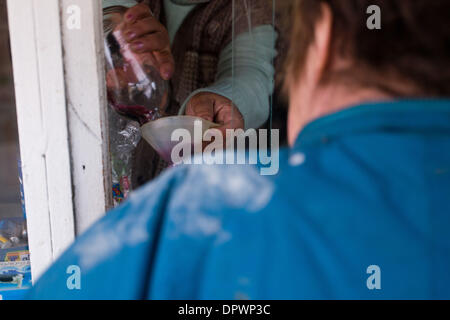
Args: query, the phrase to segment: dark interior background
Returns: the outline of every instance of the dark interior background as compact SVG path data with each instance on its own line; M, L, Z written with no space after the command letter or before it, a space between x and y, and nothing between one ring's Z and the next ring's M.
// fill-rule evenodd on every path
M19 158L19 151L14 93L14 88L10 52L6 5L6 0L0 0L0 218L8 217L21 216L22 212L20 198L17 163Z

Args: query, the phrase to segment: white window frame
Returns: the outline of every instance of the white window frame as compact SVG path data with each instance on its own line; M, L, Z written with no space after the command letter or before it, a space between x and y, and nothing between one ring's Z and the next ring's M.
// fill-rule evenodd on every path
M104 70L101 0L7 0L11 43L22 168L33 281L37 280L52 262L72 243L76 236L84 231L111 207L111 171L110 167ZM80 7L81 29L71 29L67 28L68 7L73 5Z

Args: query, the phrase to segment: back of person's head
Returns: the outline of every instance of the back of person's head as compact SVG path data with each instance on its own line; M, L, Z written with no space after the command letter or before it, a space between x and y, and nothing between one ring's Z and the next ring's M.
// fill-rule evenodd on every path
M323 12L324 5L330 9L332 17L330 55L331 55L321 80L325 82L333 80L345 81L360 85L376 87L398 96L450 96L450 1L446 0L295 0L288 3L293 18L290 33L290 49L287 61L287 70L291 79L297 79L301 73L306 61L307 49L314 40L314 29ZM374 4L380 8L381 29L369 29L366 22L375 11L371 11ZM338 59L344 59L349 63L339 68L331 68L332 63ZM398 86L392 86L392 82L386 79L395 79Z
M283 74L284 88L289 97L288 138L291 145L295 142L298 133L310 122L322 116L353 106L371 102L404 98L450 97L450 1L446 0L294 0L283 2L285 18L287 29L282 33L289 36L289 49Z

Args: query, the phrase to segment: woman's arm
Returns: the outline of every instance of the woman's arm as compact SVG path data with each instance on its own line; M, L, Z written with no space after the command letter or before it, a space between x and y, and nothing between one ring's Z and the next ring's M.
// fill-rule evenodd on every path
M211 86L194 91L186 100L180 111L181 114L185 113L186 107L192 98L198 94L206 92L222 96L232 101L237 107L244 118L245 128L258 128L268 119L270 106L269 98L272 93L274 85L274 77L275 71L272 63L277 53L275 49L275 45L277 38L277 34L272 25L264 25L256 27L250 31L237 36L221 53L218 67L218 71L215 83Z

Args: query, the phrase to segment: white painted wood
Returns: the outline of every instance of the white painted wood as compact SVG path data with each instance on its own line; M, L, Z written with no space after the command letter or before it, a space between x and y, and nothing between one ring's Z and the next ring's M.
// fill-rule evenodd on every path
M101 0L8 0L8 10L10 29L22 165L33 280L36 281L49 265L74 239L76 235L82 233L111 207L111 174L107 125L106 94L105 88ZM67 21L75 11L74 6L79 9L80 28L69 28Z
M72 187L66 107L64 73L62 55L59 1L55 0L8 0L8 8L16 97L17 111L24 186L33 279L36 280L52 261L73 241L75 233L72 200Z
M110 165L107 123L107 104L105 87L102 14L101 0L62 0L63 28L62 27L65 66L70 138L72 151L71 156L73 168L74 202L77 234L82 233L93 223L99 219L112 204L111 171ZM79 8L81 21L80 29L68 29L67 22L73 12L73 5Z

